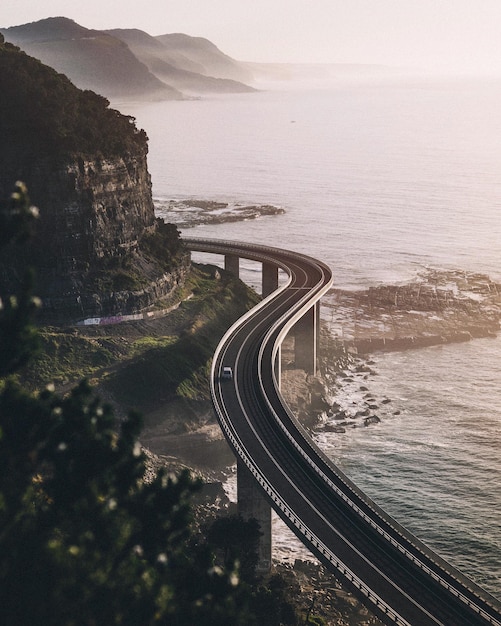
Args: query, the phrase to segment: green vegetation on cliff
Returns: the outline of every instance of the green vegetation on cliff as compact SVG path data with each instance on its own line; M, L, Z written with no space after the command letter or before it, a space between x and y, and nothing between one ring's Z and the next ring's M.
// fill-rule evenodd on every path
M227 273L216 273L213 269L202 266L193 268L184 286L173 295L171 302L180 299L184 302L166 317L146 322L128 322L120 325L64 328L47 327L39 330L43 349L23 373L23 379L33 390L54 382L56 386L77 381L83 377L89 377L97 384L104 384L124 405L144 408L161 396L163 400L179 397L194 399L208 399L208 376L212 355L219 340L230 325L257 301L257 294Z
M188 498L200 487L186 470L174 477L162 469L146 482L146 458L137 440L142 418L132 412L118 425L110 406L101 403L84 380L64 397L56 394L52 386L33 394L12 377L32 351L31 298L28 285L0 306L0 348L4 361L0 390L0 623L21 626L70 626L81 625L152 626L255 626L258 622L251 609L252 589L239 581L236 560L226 560L226 569L217 565L210 544L194 532ZM8 211L0 209L1 220L11 235L0 238L0 246L17 235L19 228L24 228L27 202L21 188ZM20 348L6 359L5 347L12 344Z
M0 623L21 626L105 626L298 626L304 608L297 584L291 586L283 576L274 574L261 580L255 573L259 529L255 520L245 521L237 515L195 524L189 500L201 485L186 470L174 476L162 468L153 472L138 441L142 419L134 411L118 422L109 404L103 404L84 380L61 396L48 381L78 378L82 373L103 375L102 366L113 366L108 373L121 394L151 393L154 397L164 392L197 398L207 387L206 366L215 344L231 322L256 301L258 296L230 275L207 267L196 268L178 298L193 293L177 310L150 325L127 324L103 329L43 329L43 351L34 367L23 372L39 390L34 392L19 382L20 367L34 351L36 331L30 320L34 304L28 284L16 295L0 303L0 474ZM27 233L34 216L21 185L8 210L0 212L0 247L13 238ZM312 606L306 612L305 624L322 624L321 620L309 616ZM125 359L125 368L114 369Z
M199 273L194 286L195 298L184 303L183 308L179 313L188 322L178 337L170 344L147 348L143 353L110 376L107 385L115 395L119 394L123 401L134 407L138 401L144 405L157 396L160 389L163 398L183 397L189 399L209 399L208 381L211 359L217 343L232 323L257 301L257 297L242 283L227 275L216 282Z
M89 90L82 91L73 85L68 78L26 54L12 44L0 42L0 134L2 141L0 156L12 157L14 153L27 152L31 155L38 153L38 159L45 156L58 157L70 154L112 157L126 153L145 152L147 143L146 134L135 126L133 117L123 115L117 111L109 108L109 102L103 97Z

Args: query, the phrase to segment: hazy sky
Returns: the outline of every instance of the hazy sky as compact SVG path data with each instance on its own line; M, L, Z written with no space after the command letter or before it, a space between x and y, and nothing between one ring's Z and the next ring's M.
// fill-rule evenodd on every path
M423 66L432 68L501 73L501 0L188 0L0 0L0 27L12 26L58 15L66 16L89 28L138 28L154 35L177 32L206 37L232 57L247 61L372 63L403 66Z

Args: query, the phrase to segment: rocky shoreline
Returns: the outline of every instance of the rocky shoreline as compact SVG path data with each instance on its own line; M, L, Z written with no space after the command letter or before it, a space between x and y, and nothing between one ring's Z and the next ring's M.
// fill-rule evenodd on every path
M372 353L415 349L449 343L469 341L475 338L496 337L500 329L501 313L501 286L485 275L457 270L426 269L414 281L401 285L384 285L357 292L332 290L323 304L332 312L324 321L324 331L320 348L320 376L316 378L308 377L304 371L294 369L293 354L289 349L289 362L282 365L282 388L285 399L300 421L321 445L321 433L344 433L348 428L367 427L378 423L387 416L400 413L389 398L375 398L370 389L370 378L376 374ZM287 347L282 351L287 356Z
M160 217L182 229L190 228L201 225L213 225L257 219L266 216L280 215L285 213L284 208L273 205L261 205L234 203L205 200L163 200L154 198L156 214Z
M432 269L428 268L421 272L414 281L401 285L383 285L356 292L333 289L322 304L330 310L329 330L341 343L344 348L361 355L379 351L403 350L447 343L467 341L473 338L494 336L499 332L501 316L501 285L493 281L486 275L458 270Z

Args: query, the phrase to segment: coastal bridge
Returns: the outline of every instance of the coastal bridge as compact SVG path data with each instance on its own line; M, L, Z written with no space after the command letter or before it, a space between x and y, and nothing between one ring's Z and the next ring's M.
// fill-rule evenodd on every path
M260 567L268 570L271 563L271 506L310 551L350 589L384 624L404 626L501 626L501 603L436 554L399 524L369 498L318 448L287 407L280 393L280 347L287 334L294 328L296 355L305 369L315 372L319 301L332 285L332 273L324 263L304 255L271 247L217 240L188 238L183 240L189 250L224 255L226 269L238 275L240 257L263 263L263 300L234 324L223 337L214 356L210 381L212 400L220 425L237 459L238 507L244 517L255 517L261 525ZM279 286L278 269L287 275L287 281ZM223 368L231 368L232 377L223 377Z

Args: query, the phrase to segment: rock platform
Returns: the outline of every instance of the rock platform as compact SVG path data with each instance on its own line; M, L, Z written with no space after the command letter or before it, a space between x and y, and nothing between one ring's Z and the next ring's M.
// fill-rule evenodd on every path
M499 332L501 316L501 285L493 281L487 275L459 270L425 269L414 281L401 285L380 285L361 291L348 291L333 289L322 304L332 311L327 323L332 335L342 342L345 348L361 355L377 351L386 351L416 348L444 343L467 341L476 337L494 336Z

